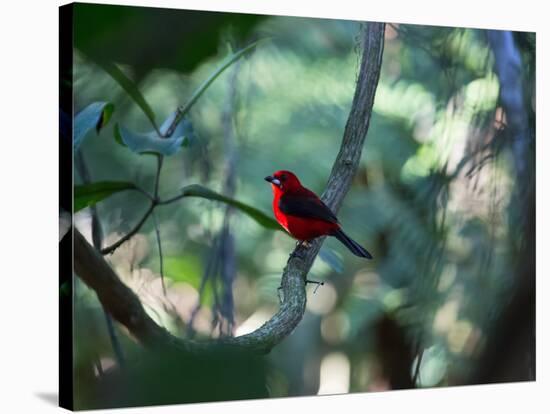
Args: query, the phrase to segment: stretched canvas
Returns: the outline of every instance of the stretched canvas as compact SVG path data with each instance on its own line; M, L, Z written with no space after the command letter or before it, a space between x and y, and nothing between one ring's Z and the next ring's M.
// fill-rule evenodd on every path
M300 17L75 3L60 7L59 135L60 163L60 405L72 410L369 392L535 380L535 33Z

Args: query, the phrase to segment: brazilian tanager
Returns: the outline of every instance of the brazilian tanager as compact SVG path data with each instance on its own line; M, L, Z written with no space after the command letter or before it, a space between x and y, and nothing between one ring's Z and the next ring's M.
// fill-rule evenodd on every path
M341 242L356 256L372 259L372 255L364 248L344 233L335 215L315 193L302 186L296 175L289 171L281 170L264 179L271 184L273 192L273 211L278 222L290 235L301 242L306 242L321 236L334 236Z

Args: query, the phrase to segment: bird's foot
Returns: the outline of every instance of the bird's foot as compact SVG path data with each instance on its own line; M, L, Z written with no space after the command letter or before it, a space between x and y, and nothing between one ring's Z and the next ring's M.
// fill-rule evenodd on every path
M311 247L311 243L307 242L309 241L301 240L303 241L297 241L296 244L295 250L291 253L287 262L288 263L292 258L296 257L302 259L304 259L304 252L299 250L301 246L305 249L309 249Z
M324 282L322 281L318 281L307 279L305 281L306 287L308 283L315 284L316 286L313 292L315 294L319 287L324 285Z
M303 248L307 249L311 247L311 243L310 243L306 240L296 241L296 247L305 247Z

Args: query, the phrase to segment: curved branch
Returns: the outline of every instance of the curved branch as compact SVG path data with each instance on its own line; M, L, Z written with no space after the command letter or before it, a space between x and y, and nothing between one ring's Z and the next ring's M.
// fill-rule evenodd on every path
M350 114L348 118L339 152L334 163L326 188L321 198L336 214L341 204L351 185L353 177L357 171L372 112L372 108L381 68L385 27L384 23L368 23L363 29L363 53L360 70ZM234 338L230 338L230 342L263 351L268 351L292 332L301 320L305 310L306 302L305 279L322 245L324 238L320 238L311 243L311 248L297 247L295 253L286 266L282 278L283 302L278 312L262 326L249 334Z
M91 246L80 232L75 227L74 232L74 269L76 274L91 288L96 291L98 298L104 307L117 321L126 326L131 333L144 345L148 347L157 347L172 342L171 335L152 320L145 311L140 301L133 291L122 282L111 267L105 260L100 253Z
M285 267L282 277L283 300L279 311L268 321L258 329L248 334L212 342L199 342L176 338L155 323L145 312L138 298L127 286L123 284L100 254L95 251L79 232L75 229L75 271L89 286L97 292L99 299L117 320L126 326L133 335L147 347L175 347L185 351L202 351L223 346L232 348L268 352L294 330L302 319L306 305L305 279L319 251L324 238L316 239L308 249L297 247L295 253ZM357 171L372 112L372 108L381 67L385 25L381 23L369 23L363 27L363 52L360 71L352 106L339 152L334 163L327 185L322 197L326 204L336 213L349 189L354 175Z

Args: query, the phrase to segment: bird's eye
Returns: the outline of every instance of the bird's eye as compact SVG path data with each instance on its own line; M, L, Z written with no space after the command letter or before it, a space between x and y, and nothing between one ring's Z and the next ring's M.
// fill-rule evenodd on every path
M286 174L284 174L280 176L280 180L282 181L286 181L287 177Z

